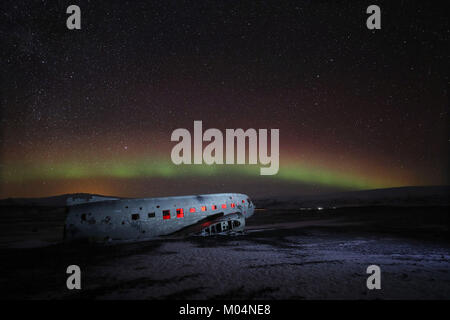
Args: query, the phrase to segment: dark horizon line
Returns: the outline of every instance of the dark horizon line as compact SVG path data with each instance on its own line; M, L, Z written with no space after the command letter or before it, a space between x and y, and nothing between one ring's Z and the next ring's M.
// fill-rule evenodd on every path
M156 198L176 196L181 196L179 195L172 195L152 197L126 197L115 195L106 195L93 193L75 192L76 193L71 193L52 195L40 197L13 197L1 198L0 202L10 200L15 200L20 199L24 200L56 198L69 197L67 196L80 195L78 196L86 195L104 197L115 198L128 199L151 198ZM359 189L343 191L332 192L328 192L321 194L313 194L315 195L308 194L305 196L321 196L341 194L350 193L357 193L374 191L389 190L396 190L412 188L432 189L433 188L450 188L450 184L448 185L416 185L406 186L392 187L369 189ZM228 192L215 192L213 193L201 193L204 194L226 193ZM182 194L185 195L199 195L197 194ZM263 197L255 197L255 199L260 199ZM231 191L227 193L236 193ZM294 195L285 195L291 197ZM277 197L284 196L282 195L278 195ZM236 192L241 193L243 192Z

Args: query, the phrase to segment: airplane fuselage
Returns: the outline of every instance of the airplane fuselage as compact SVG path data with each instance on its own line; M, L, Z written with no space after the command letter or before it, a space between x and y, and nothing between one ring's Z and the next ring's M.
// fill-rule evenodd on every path
M189 227L199 225L199 232L207 230L209 234L217 229L215 227L205 228L214 223L222 222L217 228L224 231L229 230L242 231L245 225L245 220L254 214L254 206L246 194L228 193L214 194L157 198L131 199L122 199L83 203L69 207L65 228L65 239L69 240L76 239L105 240L134 240L152 238L172 234ZM239 221L233 223L232 218Z

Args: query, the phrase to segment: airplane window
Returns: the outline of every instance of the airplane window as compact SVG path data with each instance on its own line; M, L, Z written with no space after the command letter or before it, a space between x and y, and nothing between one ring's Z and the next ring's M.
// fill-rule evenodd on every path
M132 219L133 220L138 220L140 218L139 214L133 214L131 215Z
M227 207L226 204L222 204L222 208L226 209L225 208Z
M217 205L212 205L212 210L217 210Z
M184 212L182 208L178 208L180 209L176 209L177 217L178 218L183 218L184 216Z
M170 210L163 210L163 219L166 220L170 219L171 218L170 215Z
M207 209L207 207L206 206L202 206L201 209L201 211L206 211Z
M195 208L190 208L190 212L193 213L196 211Z
M86 213L83 213L81 216L81 220L84 221L86 221Z
M151 218L155 217L155 212L150 212L149 214L148 212L148 217Z

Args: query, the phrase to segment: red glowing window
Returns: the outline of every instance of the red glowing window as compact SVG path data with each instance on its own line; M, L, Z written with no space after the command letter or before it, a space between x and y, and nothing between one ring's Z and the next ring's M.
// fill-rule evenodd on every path
M235 208L235 203L232 203L230 204L231 208Z
M163 219L166 220L170 219L171 218L170 214L170 210L163 210Z
M196 211L195 208L190 208L189 212L190 211L192 213L194 213Z
M184 212L182 208L178 208L180 209L176 209L177 217L178 218L183 218L184 216Z
M217 206L216 205L212 205L212 210L217 210Z
M207 209L207 207L206 206L202 206L201 209L201 211L206 211Z
M227 208L227 205L226 204L222 204L222 208L225 208L223 209Z

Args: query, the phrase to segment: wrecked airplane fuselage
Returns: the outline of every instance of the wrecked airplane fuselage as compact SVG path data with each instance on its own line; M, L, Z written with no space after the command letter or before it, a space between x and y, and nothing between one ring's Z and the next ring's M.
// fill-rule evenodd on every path
M126 240L137 240L154 238L159 236L174 235L188 235L192 234L209 235L243 231L245 226L245 219L253 215L254 205L245 194L225 193L217 194L157 198L131 199L121 199L90 202L69 206L65 227L64 237L66 240L87 239L93 241Z

